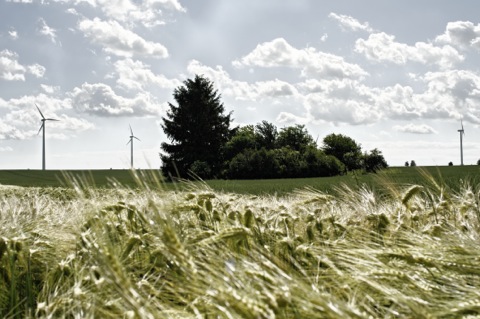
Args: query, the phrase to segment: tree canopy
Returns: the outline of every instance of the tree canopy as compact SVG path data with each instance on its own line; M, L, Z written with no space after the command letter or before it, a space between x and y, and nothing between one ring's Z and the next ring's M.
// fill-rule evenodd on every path
M328 134L323 140L323 149L326 154L331 155L335 157L341 161L345 166L347 170L353 170L361 168L362 164L362 157L361 146L351 138L347 136L340 134Z
M381 151L376 148L372 150L371 149L370 153L365 153L363 161L364 161L364 167L366 172L375 172L377 171L388 167L388 165L384 157L383 156Z
M230 126L231 120L231 114L225 114L225 108L220 99L221 97L215 89L212 82L202 76L196 75L194 79L186 79L181 86L175 89L173 95L177 105L169 103L170 108L163 120L162 128L169 139L170 143L165 142L161 144L161 150L162 170L165 175L186 177L191 171L203 178L211 178L215 173L220 171L223 160L223 151L225 143L229 140L231 133Z
M277 143L279 147L289 147L294 150L299 151L304 151L308 147L315 144L315 143L311 135L309 134L304 125L300 125L296 125L287 127L281 129L278 135Z
M268 150L269 149L274 149L276 146L278 136L278 132L276 126L269 122L265 120L255 126L256 140L259 146L259 147L263 147Z
M381 152L377 149L362 154L361 146L350 137L340 134L329 134L323 140L323 145L320 149L304 125L294 125L278 129L275 125L264 120L258 124L229 128L232 121L231 114L225 114L225 109L219 93L215 90L212 82L202 76L197 75L192 79L188 79L172 93L176 104L171 103L161 125L169 141L161 144L162 173L166 176L187 178L195 175L203 179L215 178L253 179L266 178L284 178L334 176L353 170L361 169L367 172L374 172L388 166Z
M254 126L250 125L238 128L226 145L226 159L223 175L228 178L241 179L264 178L282 178L305 177L332 176L340 174L344 171L344 166L337 158L327 155L317 147L311 136L303 125L296 125L283 128L279 132L274 125L266 121L262 122Z

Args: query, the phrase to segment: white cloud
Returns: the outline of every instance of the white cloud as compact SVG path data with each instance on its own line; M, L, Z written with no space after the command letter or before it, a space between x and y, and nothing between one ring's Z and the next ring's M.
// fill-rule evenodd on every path
M436 42L440 43L444 43L451 44L464 49L471 47L478 49L480 49L480 24L476 25L469 21L458 21L454 22L448 22L445 33L441 35L436 38Z
M45 93L52 94L59 91L60 87L58 86L54 86L43 84L40 85L40 86Z
M464 71L454 70L428 73L423 76L416 77L417 86L415 90L410 86L398 84L385 87L371 87L358 80L345 78L341 79L330 79L326 78L319 80L310 78L300 83L291 83L279 80L250 82L236 81L220 65L214 68L206 66L194 60L189 63L187 68L190 74L202 74L214 82L222 96L232 97L236 100L245 100L259 102L265 100L272 105L296 105L298 108L282 109L276 120L284 123L309 121L318 123L329 122L359 125L375 123L384 120L445 119L461 119L480 124L480 76L470 71ZM420 91L422 84L425 89Z
M305 105L311 117L314 122L323 122L346 123L355 125L375 123L382 118L382 112L374 105L364 101L351 99L326 97L322 94L311 94L306 97Z
M308 123L308 119L303 117L297 116L291 113L287 112L279 112L281 113L277 116L276 121L281 124L289 125L300 124L304 124Z
M367 40L363 39L358 39L355 44L355 51L363 55L370 60L380 62L390 62L401 65L411 62L416 62L424 64L432 64L437 65L443 69L448 69L463 61L464 57L455 49L449 45L445 45L441 47L430 44L432 43L418 42L413 46L401 43L395 41L395 36L381 32L381 33L370 34Z
M126 24L133 25L139 23L147 27L153 27L159 25L165 24L164 11L171 10L181 12L185 12L186 10L180 3L178 0L146 0L142 1L128 0L53 0L55 1L68 2L73 4L86 3L95 8L99 8L109 19L115 20Z
M1 119L0 120L0 140L17 140L24 139L26 138L25 134L18 129L14 126L13 126Z
M117 81L117 85L122 88L129 90L144 90L146 86L152 85L158 88L172 89L177 87L181 84L179 80L175 79L169 79L162 75L158 75L153 73L149 66L140 61L127 58L127 59L120 60L114 63L115 75L118 76Z
M8 31L8 33L11 39L16 40L17 40L19 36L18 37L18 32L16 30L12 28L12 29Z
M44 75L46 71L46 68L41 65L37 64L33 64L35 65L29 65L27 68L29 73L33 75L38 78L42 78Z
M294 86L289 83L276 79L272 81L266 81L256 82L254 86L256 89L257 95L263 97L272 97L272 98L293 96L297 95L298 91Z
M421 103L420 98L421 94L415 95L413 89L409 86L403 86L399 84L394 84L396 85L383 88L372 88L371 92L374 98L375 104L382 110L383 116L392 119L407 120L421 117L426 111L425 103Z
M338 80L320 80L310 79L294 86L299 92L298 96L303 96L303 104L312 121L331 121L336 123L361 124L367 124L389 119L396 120L431 119L463 119L475 123L480 123L480 111L478 107L480 100L480 77L472 72L462 71L447 71L443 72L429 73L419 80L424 82L426 89L422 92L414 92L413 87L398 84L386 87L369 87L358 81L348 79Z
M313 122L331 121L337 123L347 123L355 125L373 123L379 120L383 114L383 112L376 102L376 94L373 89L366 86L355 80L347 79L322 80L310 79L297 85L304 96L304 106Z
M68 99L53 98L42 93L36 96L23 96L20 98L11 99L7 101L0 99L0 107L8 110L6 114L0 120L0 139L6 140L19 139L27 139L37 136L41 123L41 117L35 105L39 106L45 118L52 118L60 120L49 123L49 138L64 139L78 132L94 128L93 124L84 119L80 119L67 114L71 109L71 101Z
M164 58L168 57L168 50L161 44L145 40L137 34L125 28L117 22L112 20L108 21L103 21L96 17L94 20L85 19L79 23L78 27L92 43L102 46L106 52L119 56L125 57L142 56L146 56L154 58Z
M222 95L227 96L233 97L236 99L245 100L254 99L256 95L255 94L252 87L249 83L240 81L234 81L230 76L223 68L222 66L217 66L214 68L201 64L198 60L192 60L188 63L187 70L191 76L197 74L207 77L209 80L214 82L216 89L220 91Z
M38 22L40 26L38 30L39 33L49 38L51 42L56 43L56 37L57 39L56 31L55 29L48 26L46 22L43 18L40 18Z
M19 58L18 54L9 50L2 50L0 53L0 78L9 81L25 81L25 74L31 74L37 77L43 77L45 72L45 68L38 64L31 65L25 66L20 64L18 60Z
M89 130L94 128L94 124L84 119L69 116L65 114L61 114L58 118L59 121L55 123L58 130L69 131L75 133L79 133L77 132Z
M26 70L25 67L18 63L18 55L12 51L6 50L2 50L0 53L0 78L11 81L18 80L25 81L25 74Z
M346 62L343 57L338 56L331 54L317 51L313 48L297 49L293 47L283 38L278 38L271 41L260 44L251 52L239 60L234 61L233 65L238 68L252 66L268 68L277 67L286 67L300 69L302 76L318 76L336 78L363 78L369 74L358 65Z
M247 100L254 101L272 98L284 98L298 95L298 92L294 85L277 79L268 81L259 81L251 83L233 80L229 74L220 66L213 68L206 66L195 60L191 60L187 68L188 72L193 75L198 74L203 75L213 82L222 95L232 97L237 100Z
M8 146L6 147L0 147L0 152L9 152L13 151L13 148L12 148ZM1 140L1 136L0 138Z
M173 9L181 12L185 12L186 10L180 3L178 0L146 0L144 5L149 6L161 5L167 8Z
M64 12L66 12L75 16L80 16L80 15L76 9L74 8L69 8Z
M356 19L350 16L345 15L341 15L334 13L330 13L328 17L338 22L343 30L361 31L372 32L373 32L373 29L369 26L368 22L362 23L361 23Z
M437 131L435 130L431 127L425 124L416 125L411 123L403 126L398 125L394 126L393 129L400 132L418 134L437 134Z
M422 78L428 87L422 96L420 101L428 108L428 113L424 116L434 117L463 119L480 125L480 110L478 106L480 102L480 76L472 71L464 70L451 70L442 72L429 72Z
M72 99L72 104L77 111L97 116L106 117L135 116L162 115L164 109L164 105L160 104L152 95L146 92L139 93L133 98L129 98L117 95L111 87L102 83L91 84L85 83L80 87L75 88L69 95Z

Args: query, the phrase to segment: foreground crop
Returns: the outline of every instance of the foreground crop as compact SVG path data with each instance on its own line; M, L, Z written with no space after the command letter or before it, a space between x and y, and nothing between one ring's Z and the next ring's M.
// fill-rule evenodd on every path
M453 318L480 315L479 190L466 184L456 193L432 179L430 186L413 186L403 189L393 189L386 200L365 188L355 191L344 187L331 195L307 189L283 198L216 193L208 189L196 188L189 192L172 192L145 188L137 190L121 189L112 190L13 188L0 188L0 316L15 318L33 317L114 318L366 318L428 317Z

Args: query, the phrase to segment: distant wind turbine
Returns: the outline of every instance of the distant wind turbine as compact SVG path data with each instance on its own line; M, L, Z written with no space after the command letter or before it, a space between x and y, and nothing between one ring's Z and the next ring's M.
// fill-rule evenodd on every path
M460 148L461 162L461 166L463 166L464 165L463 160L463 137L465 134L463 125L463 121L461 121L461 129L457 131L460 133Z
M48 121L58 121L60 120L49 118L45 118L40 109L35 102L35 105L40 114L42 118L42 120L41 118L42 124L37 134L38 135L42 129L43 131L42 150L42 170L45 170L46 168L45 149L45 122Z
M129 124L131 135L129 141L127 142L127 146L130 142L131 146L131 166L132 170L134 168L133 157L133 139L137 139L139 141L141 140L135 136L134 135L133 131L130 125Z

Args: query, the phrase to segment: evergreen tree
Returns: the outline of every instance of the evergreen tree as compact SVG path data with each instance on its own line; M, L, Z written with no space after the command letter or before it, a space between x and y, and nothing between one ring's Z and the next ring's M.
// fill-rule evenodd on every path
M183 85L175 89L173 95L177 105L169 103L170 108L163 120L162 128L169 139L170 143L165 142L160 145L163 152L160 156L162 161L162 172L167 176L187 177L190 172L196 173L202 178L210 178L220 173L223 157L223 147L230 137L231 114L225 115L225 109L218 93L214 88L213 83L202 76L196 75L194 79L189 79L183 82Z

